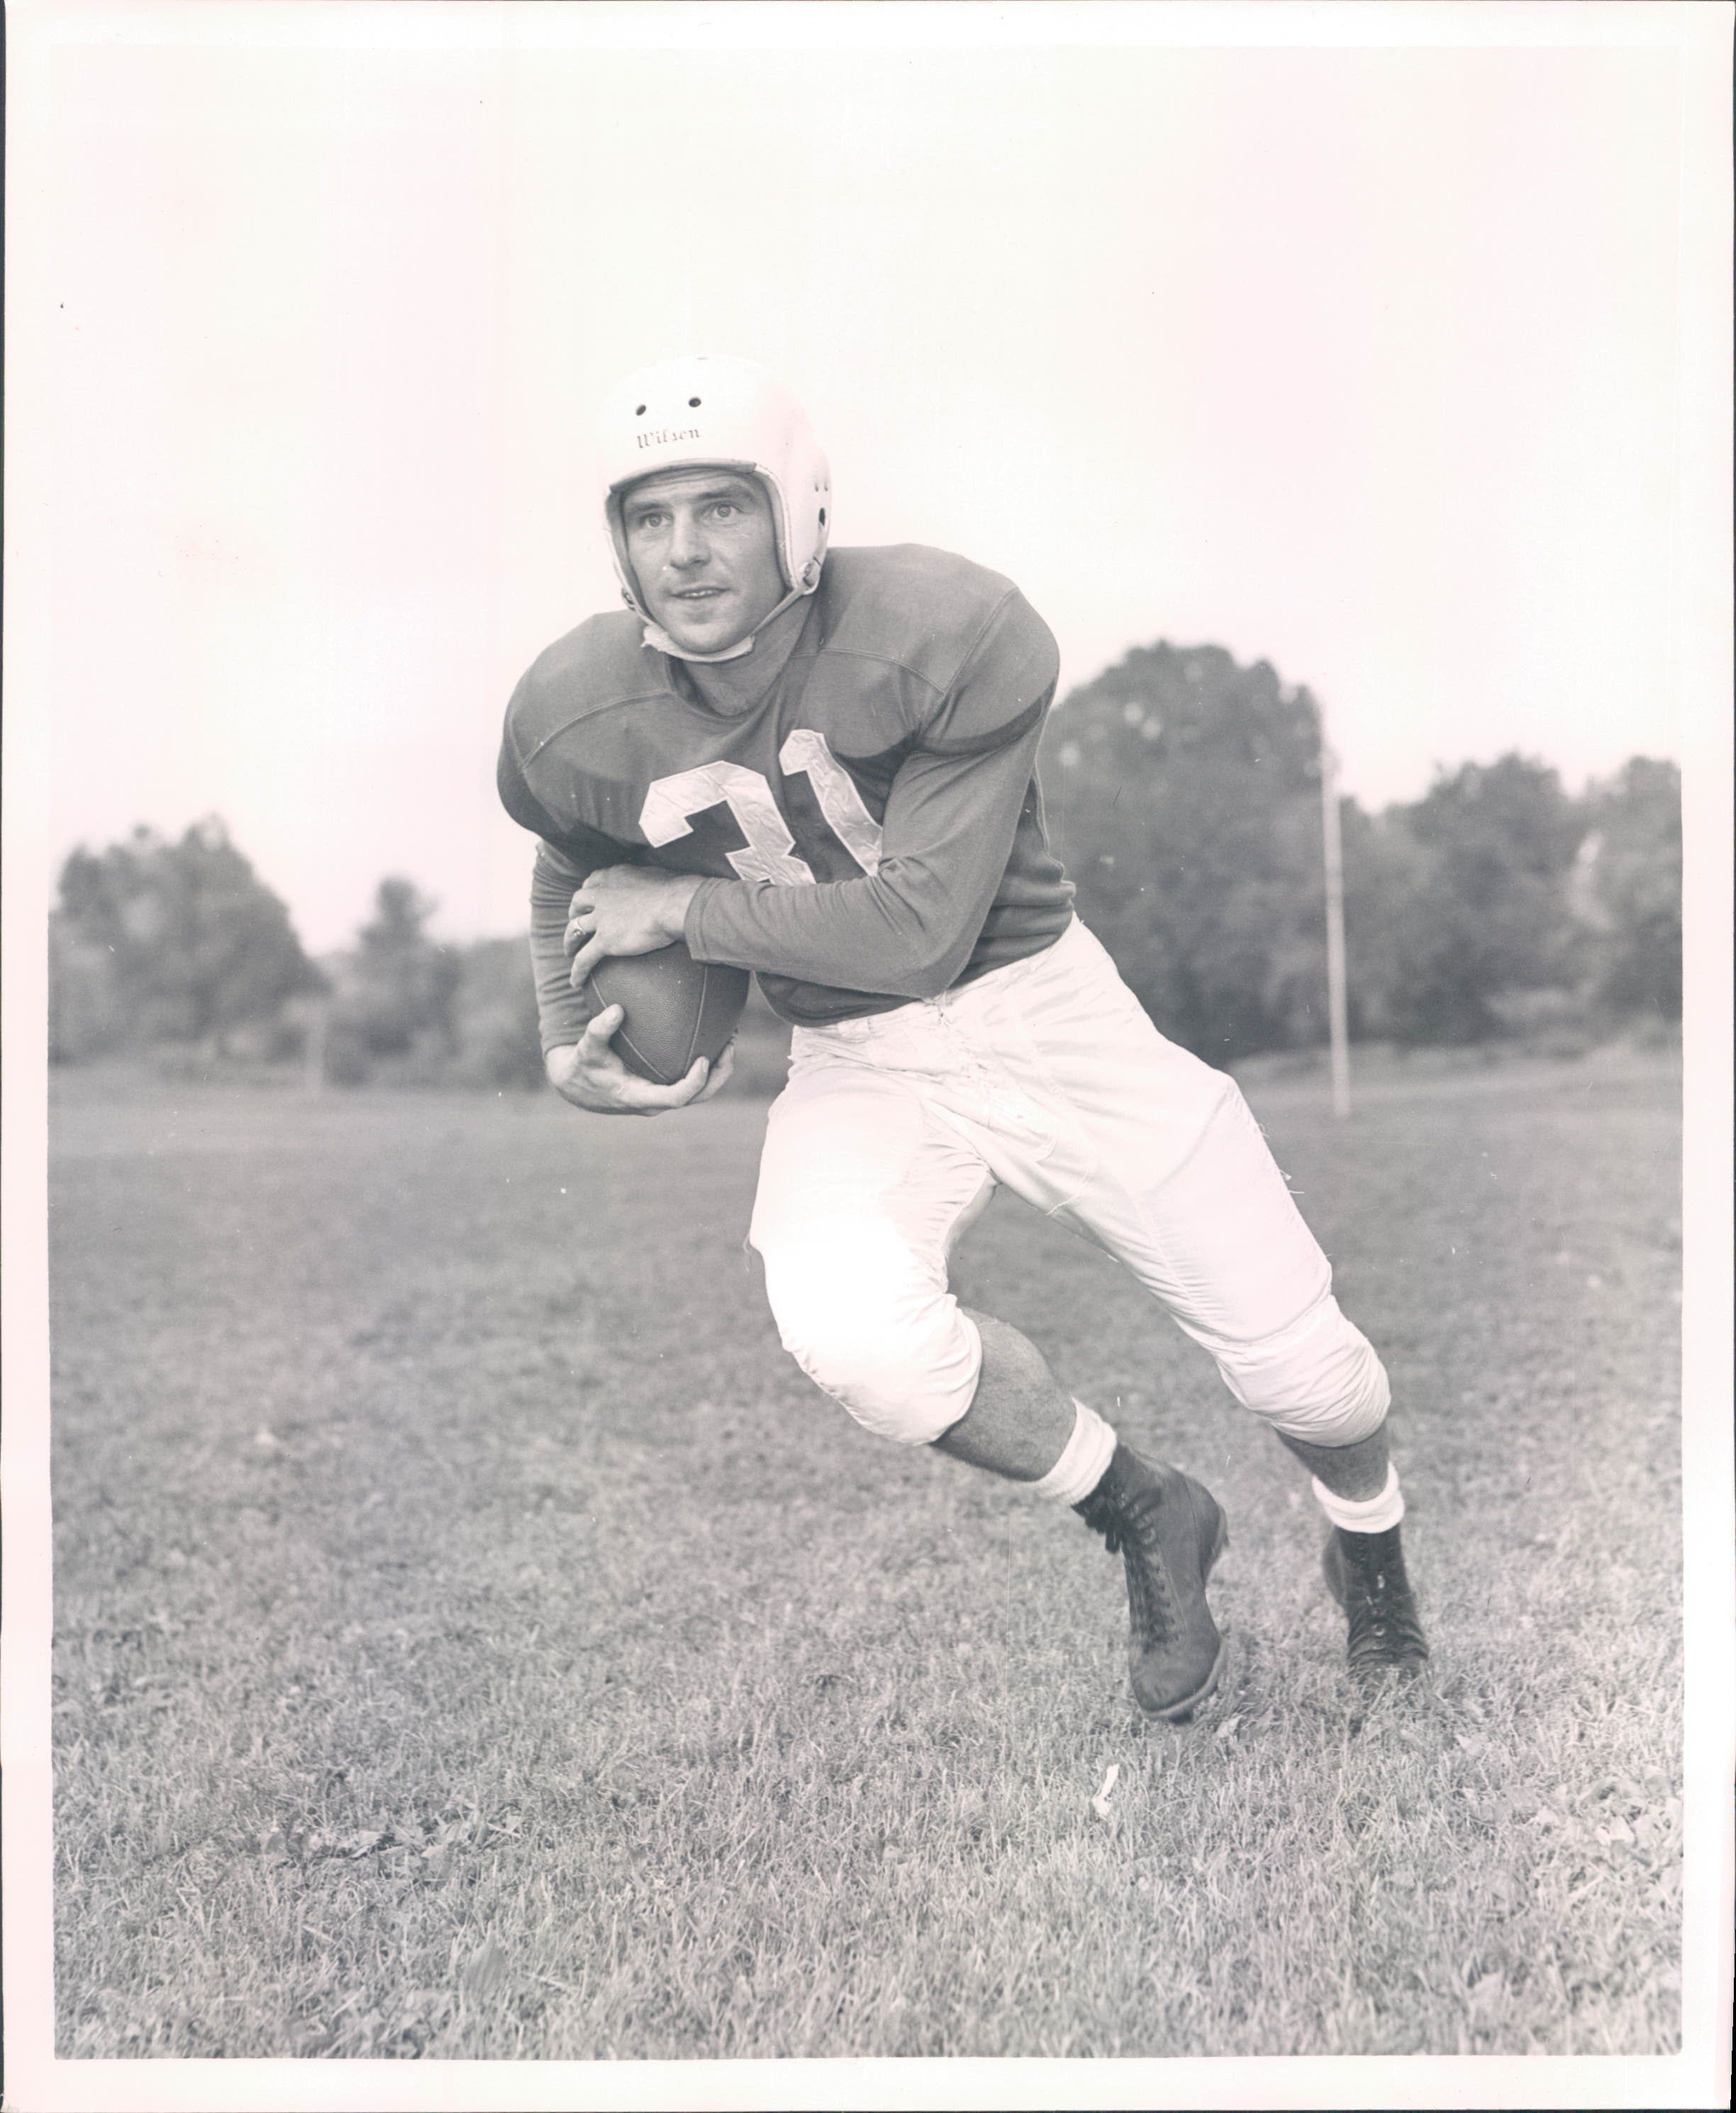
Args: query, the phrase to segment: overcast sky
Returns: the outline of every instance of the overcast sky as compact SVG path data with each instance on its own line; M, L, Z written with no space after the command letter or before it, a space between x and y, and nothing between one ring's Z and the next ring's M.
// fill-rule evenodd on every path
M317 949L345 942L383 873L403 872L438 898L453 936L522 929L529 842L496 808L491 777L502 708L518 672L549 639L615 599L590 468L594 401L632 365L690 349L762 358L804 397L833 465L836 542L932 541L1009 573L1057 632L1066 687L1159 637L1264 659L1324 701L1349 788L1370 805L1419 794L1436 765L1524 749L1579 783L1636 753L1678 755L1673 690L1678 65L1664 10L1448 7L1446 33L1536 22L1602 45L1298 48L952 44L895 10L868 10L903 48L826 48L813 21L750 9L761 49L695 46L718 10L131 3L63 10L35 176L52 246L50 481L52 848L219 813ZM1366 7L1362 34L1437 11ZM1222 5L1223 41L1274 19ZM1164 16L1126 9L1127 34L1167 34ZM1106 34L1088 7L1067 33Z

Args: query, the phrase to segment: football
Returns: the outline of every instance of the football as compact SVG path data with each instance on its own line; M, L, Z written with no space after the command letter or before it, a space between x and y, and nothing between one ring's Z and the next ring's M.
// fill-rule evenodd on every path
M594 970L586 984L600 1006L619 1003L626 1015L611 1043L629 1070L653 1082L668 1085L684 1077L697 1056L715 1061L735 1034L748 996L750 973L739 968L698 963L679 941L643 955L607 958Z

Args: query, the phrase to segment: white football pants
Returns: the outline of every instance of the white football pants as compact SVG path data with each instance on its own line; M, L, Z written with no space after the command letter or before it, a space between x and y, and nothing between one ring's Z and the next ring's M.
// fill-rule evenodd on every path
M768 1296L784 1345L813 1380L870 1431L906 1444L932 1443L969 1409L981 1369L981 1339L947 1287L949 1253L1000 1183L1116 1256L1214 1358L1233 1395L1278 1429L1328 1446L1351 1443L1378 1428L1388 1408L1388 1383L1378 1357L1333 1298L1330 1271L1234 1081L1160 1035L1095 937L1076 919L1053 947L931 1000L825 1028L795 1029L789 1082L770 1111L750 1239L764 1260Z

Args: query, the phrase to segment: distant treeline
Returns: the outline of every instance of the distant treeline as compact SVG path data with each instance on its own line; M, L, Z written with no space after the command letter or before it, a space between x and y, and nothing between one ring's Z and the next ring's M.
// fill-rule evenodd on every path
M540 1084L543 1073L526 942L505 938L455 945L433 938L428 927L436 906L406 879L390 876L378 883L373 913L350 950L313 961L305 954L284 904L260 881L220 821L209 818L172 842L144 828L98 854L78 850L66 860L51 924L50 1059L60 1064L145 1052L171 1069L292 1068L312 1084L358 1085L371 1082L508 1087Z
M1327 1034L1319 714L1306 689L1285 690L1268 664L1243 669L1223 649L1160 646L1137 650L1068 697L1048 728L1042 777L1054 836L1078 888L1081 908L1162 1030L1212 1061L1323 1043ZM1340 800L1351 1035L1408 1047L1469 1043L1542 1031L1581 1038L1679 1024L1682 1008L1680 775L1674 764L1639 757L1574 798L1545 763L1515 754L1439 773L1424 797L1369 815L1352 799Z
M1327 1030L1319 714L1305 689L1286 690L1269 665L1240 666L1221 648L1138 650L1068 696L1051 718L1041 769L1051 833L1078 887L1080 908L1163 1031L1214 1061L1320 1044ZM51 931L50 1057L59 1064L148 1052L159 1064L296 1070L311 1083L535 1085L543 1077L525 942L443 942L429 929L436 906L407 878L385 878L352 949L314 961L305 954L286 910L213 818L171 841L143 828L103 851L75 851L64 865ZM1441 773L1422 799L1373 814L1341 801L1351 1034L1406 1047L1519 1038L1567 1048L1624 1033L1669 1034L1681 1017L1680 786L1674 764L1636 756L1611 779L1572 797L1546 764L1511 755ZM776 1043L770 1016L757 1008L746 1025L750 1043ZM744 1067L771 1082L776 1053Z

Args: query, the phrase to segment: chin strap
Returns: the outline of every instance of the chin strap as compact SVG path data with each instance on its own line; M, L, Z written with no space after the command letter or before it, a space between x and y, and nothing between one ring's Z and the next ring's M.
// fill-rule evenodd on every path
M661 627L646 618L643 633L645 643L663 654L691 662L712 663L727 661L745 656L752 651L757 634L750 634L730 648L718 652L701 653L690 651L677 644Z
M743 657L753 651L759 634L800 599L813 592L819 582L818 568L812 584L791 589L748 636L726 650L708 653L692 651L678 645L663 628L645 616L636 600L623 591L623 600L644 619L643 641L662 653L690 662L705 664L724 662Z

